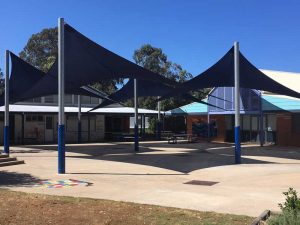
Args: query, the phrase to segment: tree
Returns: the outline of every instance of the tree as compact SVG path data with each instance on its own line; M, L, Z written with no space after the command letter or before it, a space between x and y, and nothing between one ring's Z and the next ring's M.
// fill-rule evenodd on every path
M58 33L57 28L47 28L49 29L44 29L40 32L32 35L24 48L19 54L22 59L39 69L45 72L47 72L50 68L54 62L57 56L58 48Z
M188 80L193 77L189 72L182 68L182 66L176 63L169 61L167 55L160 48L154 47L149 44L145 44L139 49L134 51L133 60L139 65L151 71L159 74L173 80L181 83ZM161 102L161 110L165 111L179 107L186 104L190 103L191 101L175 97L166 99ZM156 97L139 97L139 107L150 109L157 109ZM175 132L178 132L184 130L185 126L183 118L169 118L169 124L172 124L173 126L166 129L171 129ZM200 99L201 99L207 95L205 94L209 91L205 89L200 91L191 92L191 94ZM151 118L149 122L150 124L149 128L153 131L155 130L156 118ZM133 106L133 101L131 100L126 103L130 106Z
M133 60L139 65L151 71L159 74L168 78L179 82L183 82L193 77L192 75L181 67L181 65L172 62L168 60L167 55L163 52L161 48L154 47L149 44L145 44L139 49L134 51ZM191 101L189 101L176 98L172 98L161 101L162 110L167 110L175 108L188 103ZM156 97L140 97L139 100L139 106L150 109L156 109L157 105L156 101ZM133 103L129 102L130 106Z
M40 32L32 35L24 48L19 54L22 59L39 69L45 72L49 70L55 61L57 57L58 51L58 32L56 27L54 28L50 28L44 29ZM110 94L116 90L116 84L122 82L122 80L107 80L103 81L100 81L96 83L91 85L100 90Z

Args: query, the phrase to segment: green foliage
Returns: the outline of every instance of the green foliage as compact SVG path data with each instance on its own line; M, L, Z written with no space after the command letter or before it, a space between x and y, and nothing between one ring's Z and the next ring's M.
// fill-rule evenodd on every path
M58 37L57 39L58 33L57 28L47 28L49 29L44 29L40 32L32 35L24 48L19 54L22 59L41 70L45 72L47 72L54 62L57 55L58 47L57 49L58 41Z
M136 63L141 66L151 71L159 74L168 78L179 82L183 82L193 77L192 75L181 67L179 64L173 63L169 61L166 54L159 48L154 47L149 44L145 44L139 50L135 50L133 58ZM161 110L167 110L171 109L190 103L190 101L183 100L175 98L169 98L161 102ZM143 108L152 109L156 109L157 105L156 101L156 97L140 97L139 100L139 106ZM130 100L128 103L129 106L133 104Z
M270 217L270 218L267 222L268 225L300 225L300 200L297 195L297 191L292 188L289 188L287 192L282 192L285 196L285 201L282 205L280 202L279 206L282 211L282 213Z
M281 214L277 215L275 215L271 216L269 220L267 222L268 225L300 225L300 215L287 210L284 210Z
M149 123L149 127L148 128L151 133L155 133L156 132L156 128L157 122L157 120L158 122L157 117L150 117L148 121Z
M285 202L282 205L280 202L279 206L282 211L288 211L295 212L300 211L300 198L298 198L297 193L297 191L292 188L289 188L287 192L283 192L286 198Z
M43 71L46 72L51 68L57 57L58 51L58 32L56 27L54 28L50 28L44 29L40 32L32 35L24 48L19 54L21 58L30 64ZM118 80L110 80L100 81L96 83L91 85L100 90L110 94L116 90L116 83L122 83L122 79Z
M4 75L1 68L0 69L0 79L3 79Z

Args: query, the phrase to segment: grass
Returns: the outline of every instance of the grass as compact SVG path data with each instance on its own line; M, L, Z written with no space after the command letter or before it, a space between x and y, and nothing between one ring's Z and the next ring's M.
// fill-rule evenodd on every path
M59 224L68 225L85 224L94 225L108 224L112 225L116 224L133 225L149 224L154 225L158 224L171 225L187 224L190 225L215 225L213 224L235 225L250 224L254 218L246 216L242 216L227 214L222 214L211 212L203 212L166 207L105 200L84 198L64 197L16 192L0 189L0 224L23 224Z

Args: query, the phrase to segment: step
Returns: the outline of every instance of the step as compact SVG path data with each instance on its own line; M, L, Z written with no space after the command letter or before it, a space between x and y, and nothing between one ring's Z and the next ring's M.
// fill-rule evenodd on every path
M3 158L8 158L9 156L5 154L0 154L0 159Z
M17 161L18 160L14 157L8 157L4 158L0 158L0 163L5 162L13 161Z
M8 166L15 165L23 164L26 163L22 160L18 160L20 161L12 161L4 162L0 162L0 167Z

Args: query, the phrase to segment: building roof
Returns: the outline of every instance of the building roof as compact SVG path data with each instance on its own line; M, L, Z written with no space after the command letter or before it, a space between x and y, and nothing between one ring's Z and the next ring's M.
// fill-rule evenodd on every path
M270 70L260 69L261 71L269 77L283 85L295 91L300 93L300 73L289 72L279 71Z
M266 92L262 92L263 103L263 111L281 111L300 112L300 99L295 98L283 95L277 95L270 93ZM281 71L275 71L271 70L259 69L269 77L274 80L278 82L291 89L300 93L300 73L287 72ZM208 106L200 103L194 102L187 105L182 106L165 112L165 115L169 116L172 115L200 115L207 114ZM204 100L207 101L207 99Z
M270 95L264 95L262 96L263 100L263 110L264 112L277 111L279 111L300 112L300 99L295 98L286 96L278 95L272 95L268 94ZM202 104L200 103L194 102L187 105L182 106L165 112L165 115L169 116L174 115L200 115L207 114L207 105Z
M58 107L56 106L51 106L31 105L10 105L9 108L10 112L22 112L43 113L58 113ZM134 108L128 107L114 107L112 108L108 107L106 108L100 108L96 110L90 112L90 113L107 114L134 114ZM140 109L137 111L141 114L157 114L158 112L159 111L153 110L144 109ZM78 111L78 107L65 107L65 112L68 113L77 113ZM83 107L82 106L81 111L82 113L86 112L92 109L93 108ZM1 107L0 108L0 112L4 112L4 106L3 106Z
M285 111L296 112L300 112L300 99L290 97L286 96L276 95L264 95L262 96L264 101L262 103L263 107L263 111Z
M207 114L207 105L201 103L195 102L189 104L170 110L165 112L166 117L167 116L174 115L198 115ZM202 100L206 102L207 102L207 99Z

